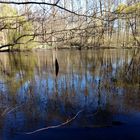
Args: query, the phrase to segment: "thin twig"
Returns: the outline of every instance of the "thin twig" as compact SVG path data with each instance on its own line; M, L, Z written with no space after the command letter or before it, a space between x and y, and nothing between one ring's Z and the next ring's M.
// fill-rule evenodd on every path
M35 131L25 133L28 134L32 134L45 130L56 128L63 126L69 123L75 119L76 119L77 116L82 112L84 111L82 110L81 110L77 112L75 116L70 119L69 119L65 122L62 123L58 125L45 127L40 129L35 130Z
M4 110L4 112L1 114L1 116L7 115L8 114L14 111L23 105L24 104L17 106L13 108L11 110L10 107ZM10 110L9 109L10 109ZM9 111L8 111L9 110Z
M1 115L2 116L4 116L6 113L10 108L11 107L7 107L3 112Z

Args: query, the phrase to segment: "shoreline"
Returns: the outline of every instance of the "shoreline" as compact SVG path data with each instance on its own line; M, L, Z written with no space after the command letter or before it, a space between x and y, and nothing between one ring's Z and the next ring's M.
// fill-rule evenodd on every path
M12 52L33 52L45 50L45 51L50 50L60 50L58 51L63 50L80 50L78 51L87 50L101 50L102 48L102 50L106 49L110 50L108 49L117 49L115 50L122 49L140 49L140 47L136 46L137 47L95 47L81 48L80 49L77 47L72 47L70 48L66 47L58 48L60 47L56 48L52 47L54 48L34 48L30 50L10 50L12 51L4 50L0 50L0 53L9 52L9 53Z

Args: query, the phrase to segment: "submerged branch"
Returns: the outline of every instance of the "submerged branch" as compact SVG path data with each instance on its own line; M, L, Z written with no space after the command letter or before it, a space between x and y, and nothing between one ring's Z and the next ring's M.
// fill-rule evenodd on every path
M61 124L53 126L50 126L39 129L36 130L31 132L27 132L26 134L32 134L45 130L56 128L63 126L67 124L76 119L77 116L82 112L84 111L82 110L81 110L77 112L75 116L70 119L69 119L65 122L61 123Z
M23 105L22 103L21 105L19 105L13 108L9 107L5 109L1 115L2 116L4 116L14 111Z

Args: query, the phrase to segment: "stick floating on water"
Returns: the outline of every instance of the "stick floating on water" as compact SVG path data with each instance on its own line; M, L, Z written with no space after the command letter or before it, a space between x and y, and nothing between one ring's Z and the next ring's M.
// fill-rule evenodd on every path
M69 119L65 122L61 123L61 124L53 126L50 126L39 129L36 130L31 132L27 132L26 134L32 134L45 130L56 128L63 126L67 124L76 119L77 116L82 112L84 111L82 110L81 110L77 112L75 116L70 119Z

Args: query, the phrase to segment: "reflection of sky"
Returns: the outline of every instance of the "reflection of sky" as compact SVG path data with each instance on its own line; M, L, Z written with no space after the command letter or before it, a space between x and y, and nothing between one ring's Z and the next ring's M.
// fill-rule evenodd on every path
M53 95L57 90L58 95L66 94L68 93L69 95L73 93L71 92L75 92L75 98L78 102L79 105L83 106L83 105L85 101L85 92L87 87L87 89L88 95L86 95L89 101L87 102L90 103L91 103L95 105L98 102L92 102L96 99L93 99L93 96L98 94L98 90L97 86L99 82L99 76L94 76L94 77L89 73L87 73L85 77L85 75L80 76L82 75L73 74L75 75L70 75L68 76L72 78L67 79L66 76L58 77L60 78L55 81L54 77L48 75L45 79L43 76L36 75L33 83L30 82L32 81L26 81L23 86L19 89L18 94L19 103L22 103L27 101L30 100L31 93L29 92L30 90L30 88L32 88L33 96L36 96L34 97L39 98L40 102L42 101L46 101L48 98L53 96ZM57 83L57 88L56 85L56 81ZM34 85L31 84L33 84L34 82ZM80 81L80 85L79 83ZM47 96L48 95L50 96Z
M5 93L6 91L6 85L2 82L4 81L0 81L0 91L1 93Z
M111 64L107 61L95 67L95 71L92 71L93 64L93 60L86 61L86 65L83 60L80 64L75 62L75 64L72 68L71 64L67 65L67 69L62 71L61 72L62 68L65 63L60 61L62 59L59 59L60 65L60 70L57 78L55 77L50 68L48 70L44 65L43 69L40 65L40 69L39 74L35 66L34 71L34 75L26 80L21 87L17 89L16 93L12 93L9 87L5 84L0 84L0 100L5 101L9 106L13 107L23 104L23 105L14 111L5 116L3 128L5 138L8 131L23 131L23 129L27 129L28 124L32 119L33 123L30 129L40 128L42 126L50 124L58 124L61 122L65 121L67 117L73 116L77 110L84 109L89 113L96 112L100 108L104 110L110 111L112 113L121 114L130 112L130 114L134 112L139 113L139 111L135 109L135 105L131 105L130 104L131 108L127 108L127 101L129 101L129 96L134 90L132 89L131 93L127 93L128 89L123 86L117 86L115 82L112 82L111 77L114 81L120 79L118 71L123 70L124 65L130 63L130 59L126 60L121 57L118 59L114 59ZM16 80L20 81L20 77L18 71L16 75ZM76 126L80 125L77 119L73 125ZM111 69L107 74L106 72L107 68L111 65ZM136 88L133 94L137 94L138 90ZM136 100L134 96L134 101L139 101L139 97ZM84 125L83 121L79 122ZM13 86L11 82L10 86ZM14 78L15 81L15 75Z
M83 107L84 104L88 102L88 104L92 104L92 106L97 107L98 97L99 91L99 89L101 93L101 104L103 104L103 106L106 102L107 96L106 98L107 89L103 88L101 83L100 82L102 90L98 87L99 83L99 80L102 80L102 78L98 76L93 76L89 73L87 71L86 75L79 75L75 74L71 75L68 76L72 78L67 79L66 76L67 75L60 77L55 81L54 77L48 75L45 79L43 76L36 75L35 78L34 85L29 81L26 82L20 89L18 93L19 94L18 98L21 103L25 101L30 99L30 96L29 89L32 88L33 96L40 99L38 99L40 103L43 102L45 103L48 99L49 98L53 97L53 93L54 95L57 91L57 94L60 96L64 94L72 94L72 92L75 92L75 98L80 106ZM112 89L113 92L119 94L119 95L123 94L123 89L121 88ZM88 95L84 95L86 91ZM85 97L87 101L85 101ZM80 85L79 83L80 81Z
M32 81L26 81L19 90L18 93L18 102L20 103L30 100L30 99L32 95L30 95L29 90L32 89L33 95L37 98L39 98L40 102L45 102L49 99L47 98L53 97L53 94L57 92L58 95L60 96L67 93L70 95L73 92L75 92L75 98L80 106L83 106L83 104L91 104L92 102L92 105L97 107L98 103L99 89L101 94L101 101L103 105L107 103L106 102L107 98L106 93L110 92L108 89L102 87L102 84L100 90L99 87L99 81L103 82L103 75L100 75L100 72L96 72L99 73L96 75L95 73L95 75L89 72L88 69L91 69L92 64L88 63L87 64L87 71L82 75L77 73L69 73L67 76L67 73L64 74L58 77L56 81L55 82L55 78L51 75L50 71L47 71L47 75L45 69L43 69L42 75L38 75L37 72L34 76L34 80ZM113 61L112 66L112 73L110 73L110 77L115 77L116 75L117 69L121 69L125 63L124 59L120 58ZM117 94L121 96L124 92L124 88L115 87L110 91ZM101 67L102 70L107 67L107 64L103 64ZM19 76L17 73L17 78L19 78ZM3 87L4 90L7 87ZM88 92L86 96L86 93L84 92ZM127 61L130 62L130 60Z

